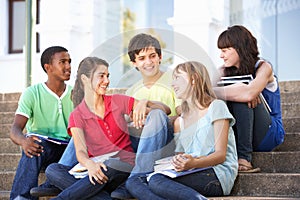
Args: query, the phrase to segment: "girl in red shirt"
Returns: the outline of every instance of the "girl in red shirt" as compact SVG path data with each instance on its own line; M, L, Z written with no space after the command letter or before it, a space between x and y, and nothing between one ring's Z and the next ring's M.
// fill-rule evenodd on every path
M161 109L168 114L171 112L169 107L161 103L144 100L139 101L129 96L119 94L105 95L110 82L107 61L94 57L88 57L80 62L78 69L77 76L72 95L72 99L75 109L71 114L69 120L68 133L73 136L77 159L81 165L87 168L88 176L78 179L69 173L70 167L57 163L51 164L46 170L46 175L50 182L63 191L54 199L87 199L92 198L107 199L111 199L110 194L117 186L126 180L134 164L135 155L134 155L128 132L127 123L124 116L127 115L131 116L135 127L140 129L143 125L147 114L152 109ZM118 152L114 157L109 159L104 162L95 162L90 158L93 157L107 154L114 152Z

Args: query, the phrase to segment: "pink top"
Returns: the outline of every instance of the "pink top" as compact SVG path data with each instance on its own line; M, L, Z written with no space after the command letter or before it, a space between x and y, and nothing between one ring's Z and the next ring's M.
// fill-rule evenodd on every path
M129 163L133 165L134 163L135 155L131 146L130 138L128 133L127 122L125 121L124 114L128 114L129 115L133 108L134 98L125 95L117 94L112 95L103 95L105 106L105 113L103 119L91 112L88 108L84 100L77 106L71 114L69 119L68 132L71 136L70 128L75 127L82 129L84 132L86 143L88 149L88 153L90 157L97 156L116 151L121 151L115 156L120 158L123 161Z

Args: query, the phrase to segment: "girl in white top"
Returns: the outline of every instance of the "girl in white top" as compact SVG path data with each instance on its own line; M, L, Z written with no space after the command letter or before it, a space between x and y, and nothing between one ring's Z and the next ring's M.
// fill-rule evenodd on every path
M177 155L174 156L172 162L176 171L182 171L197 168L211 167L208 169L172 179L160 174L156 174L151 177L149 181L149 186L152 192L162 199L207 199L203 196L216 196L229 195L234 183L238 170L237 154L234 135L232 127L235 122L226 105L223 101L217 100L213 91L209 75L204 65L198 62L187 62L178 65L173 72L173 81L172 85L175 91L177 98L182 99L182 113L181 117L177 118L174 125L176 148Z

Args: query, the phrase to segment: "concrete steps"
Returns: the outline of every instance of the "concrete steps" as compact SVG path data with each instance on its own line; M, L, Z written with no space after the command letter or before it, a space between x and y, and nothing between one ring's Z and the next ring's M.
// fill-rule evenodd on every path
M300 198L300 189L299 191L300 183L300 173L267 173L261 172L263 173L243 174L239 174L232 192L232 195L243 196L255 196L260 197L258 196L279 197L296 197Z
M253 165L261 168L261 173L245 174L239 174L234 187L230 196L220 197L211 197L210 200L227 200L231 199L252 200L260 199L273 200L277 200L300 199L300 123L300 81L292 81L288 82L280 82L283 118L283 122L286 132L285 141L271 152L254 152L253 157ZM0 182L0 200L4 200L9 199L9 192L18 162L21 155L21 151L20 147L14 144L9 138L9 132L13 121L14 113L17 107L17 103L20 93L10 93L8 94L0 94ZM45 177L42 173L40 177L40 182L44 182ZM48 198L39 198L43 200Z

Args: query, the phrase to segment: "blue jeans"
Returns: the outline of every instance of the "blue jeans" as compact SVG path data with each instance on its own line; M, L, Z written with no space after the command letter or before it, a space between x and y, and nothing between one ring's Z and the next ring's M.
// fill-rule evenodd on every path
M110 197L110 193L123 182L124 182L129 175L129 173L122 171L116 170L121 168L132 169L131 165L115 159L111 159L104 162L108 170L103 172L110 180L106 183L101 185L95 181L97 183L94 185L89 181L89 176L80 179L76 179L73 175L70 175L68 171L73 167L69 166L66 166L58 163L54 163L48 166L46 170L46 174L47 178L51 184L57 187L63 191L54 199L113 199Z
M169 122L169 118L163 111L159 109L155 109L150 112L147 117L140 138L136 138L132 137L131 138L133 149L137 149L136 154L135 165L132 171L130 176L135 174L148 173L154 171L154 162L159 159L165 157L169 156L174 154L175 146L173 139L173 127Z
M17 196L21 196L28 199L39 199L36 197L32 197L30 194L30 189L38 186L38 177L41 170L46 168L49 164L53 163L58 162L66 147L66 145L59 145L49 142L43 140L40 144L44 147L44 152L39 156L33 156L33 158L28 158L22 150L22 155L17 168L11 191L10 198L12 200L16 198Z
M169 119L167 115L162 111L157 109L151 111L148 115L140 137L139 139L133 140L131 138L132 144L134 149L137 149L136 154L135 165L129 177L126 182L126 187L130 192L131 194L135 196L136 192L142 191L146 194L148 199L161 199L155 195L150 192L148 186L140 182L140 177L145 178L147 174L154 171L154 165L155 161L161 158L169 156L174 154L175 144L173 138L173 126L169 123Z
M150 179L148 184L146 180L146 175L136 175L130 179L127 179L126 186L133 196L139 199L148 200L154 199L159 200L165 199L180 200L190 199L193 200L206 200L207 198L203 196L223 196L223 191L221 185L218 179L215 174L213 169L209 169L204 171L198 172L188 175L172 179L160 174L153 175Z
M166 199L179 200L183 200L187 199L192 200L204 200L208 199L202 195L209 196L223 196L223 191L220 183L213 169L206 169L208 170L198 172L173 179L160 174L153 175L149 181L149 187L153 193L157 194L157 195Z
M147 177L147 175L143 173L144 174L135 174L130 176L127 180L125 184L126 187L129 192L130 190L130 194L134 196L135 198L143 200L163 200L166 198L163 198L152 192L149 187L146 179Z
M73 138L71 138L65 150L58 163L62 164L63 165L69 166L73 166L78 163L76 156L76 154L74 142Z
M227 103L229 110L235 119L237 121L233 127L234 132L236 141L238 158L246 159L247 161L251 162L252 158L252 152L257 149L267 133L270 125L272 121L271 122L271 117L269 113L264 110L263 104L258 104L256 108L249 108L247 104L248 103L244 103L228 101Z

